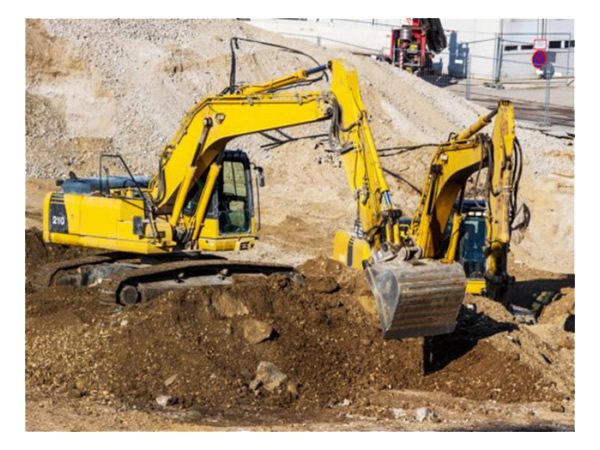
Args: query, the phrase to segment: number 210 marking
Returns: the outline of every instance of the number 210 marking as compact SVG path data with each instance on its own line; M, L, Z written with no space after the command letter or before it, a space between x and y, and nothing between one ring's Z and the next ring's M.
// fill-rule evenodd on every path
M52 216L52 225L56 225L63 226L65 225L66 220L65 216Z

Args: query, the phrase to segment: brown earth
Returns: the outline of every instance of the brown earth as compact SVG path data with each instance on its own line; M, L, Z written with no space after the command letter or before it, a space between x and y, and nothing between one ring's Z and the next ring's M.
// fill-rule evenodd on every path
M408 391L427 392L449 398L506 405L536 404L538 408L571 409L574 392L572 370L573 344L571 334L552 324L551 345L537 336L531 327L517 325L501 306L482 298L469 298L460 313L458 329L452 334L428 339L383 340L373 318L365 312L359 299L371 296L362 275L331 260L319 257L297 267L304 276L301 282L279 274L259 279L239 279L233 286L197 288L165 294L154 301L129 308L99 303L94 288L54 287L26 292L26 384L32 398L79 405L106 405L119 410L161 414L178 412L193 423L209 425L215 421L232 426L264 426L292 424L307 420L338 423L340 408L346 415L385 419L390 417L390 405L381 404L381 396ZM27 265L41 269L49 262L74 256L73 249L42 244L38 230L26 230ZM273 392L250 389L259 362L270 361L286 374L289 381ZM269 340L256 344L247 343L242 329L250 317L268 323L274 330ZM449 402L423 404L456 412ZM168 407L158 406L156 398L162 394L170 397ZM31 401L28 410L40 412Z

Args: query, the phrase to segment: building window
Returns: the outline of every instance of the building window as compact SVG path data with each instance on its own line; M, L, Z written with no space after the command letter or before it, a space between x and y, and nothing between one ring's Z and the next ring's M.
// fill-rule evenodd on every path
M549 48L552 49L558 49L562 48L562 41L550 41L549 44Z
M516 45L506 45L504 48L505 51L514 51L518 49L518 46Z
M529 50L533 49L533 44L525 44L521 45L521 50Z

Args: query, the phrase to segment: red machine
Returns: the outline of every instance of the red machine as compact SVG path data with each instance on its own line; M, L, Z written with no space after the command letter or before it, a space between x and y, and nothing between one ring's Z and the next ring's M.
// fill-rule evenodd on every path
M391 63L399 67L412 73L424 74L431 72L432 60L434 55L442 51L448 45L440 19L432 19L418 18L416 19L408 19L409 24L401 26L403 28L392 29L391 46L391 50L390 55Z

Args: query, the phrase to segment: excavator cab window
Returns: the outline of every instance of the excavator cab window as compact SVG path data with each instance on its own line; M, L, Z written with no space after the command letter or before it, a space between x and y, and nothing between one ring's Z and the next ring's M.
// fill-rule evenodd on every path
M207 218L218 219L219 227L219 234L235 234L246 233L250 231L253 208L250 162L246 154L242 151L226 150L224 156L221 170L214 189L206 215ZM206 173L191 188L183 209L184 214L190 216L195 215L206 180Z
M206 181L206 174L205 174L199 178L197 182L193 185L188 194L187 199L184 205L183 212L186 216L191 216L195 214L198 204L200 196Z
M467 215L462 222L459 240L458 259L465 271L467 278L483 278L485 271L485 256L483 252L486 236L486 223L484 215L476 216Z
M467 278L475 279L479 279L483 278L485 271L485 257L483 250L485 246L486 232L486 224L485 209L488 207L485 201L464 200L462 208L462 219L459 230L459 235L458 248L454 257L463 267ZM444 236L440 246L440 251L437 257L439 258L446 253L449 245L452 229L453 217L458 207L457 203L452 210L446 226Z
M242 233L250 231L251 205L251 199L249 169L243 161L235 160L225 160L222 167L219 185L218 212L219 227L220 233L228 234L231 233Z

